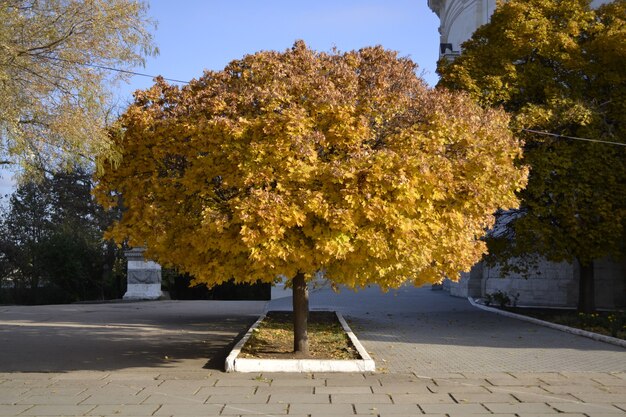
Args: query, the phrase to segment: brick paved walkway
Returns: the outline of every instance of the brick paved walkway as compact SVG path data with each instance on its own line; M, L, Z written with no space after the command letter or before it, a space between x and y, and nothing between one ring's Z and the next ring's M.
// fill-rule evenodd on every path
M204 371L144 370L106 372L98 371L79 371L68 373L21 373L0 374L0 416L72 416L76 415L99 416L279 416L284 415L304 417L371 415L385 417L414 416L424 414L431 416L469 416L526 417L537 416L582 417L620 416L626 414L626 373L457 373L425 378L410 374L232 374Z
M324 288L313 292L310 297L311 308L326 308L340 310L349 320L359 339L374 358L381 371L400 373L409 371L425 376L429 376L452 372L551 372L568 371L572 372L595 371L599 372L626 371L626 350L620 347L565 333L544 327L483 311L474 307L465 299L453 297L442 291L433 291L429 288L404 287L398 290L383 294L375 287L356 293L344 289L338 294ZM269 308L288 308L291 298L273 300Z
M368 415L387 417L426 415L432 416L551 417L612 417L626 415L626 350L609 345L475 310L464 300L426 289L405 288L381 297L375 288L356 294L344 291L338 296L324 289L314 292L311 305L315 308L338 306L350 319L360 340L376 358L381 372L364 374L226 374L213 366L236 335L244 330L262 306L242 303L166 302L92 306L0 307L0 416L250 416L254 415L307 417ZM290 304L290 299L272 301L272 309ZM16 372L22 370L50 370L51 363L57 367L56 372ZM28 350L29 356L17 351Z

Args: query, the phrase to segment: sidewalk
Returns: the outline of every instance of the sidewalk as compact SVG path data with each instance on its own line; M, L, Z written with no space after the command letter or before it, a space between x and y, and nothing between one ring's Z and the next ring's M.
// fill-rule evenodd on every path
M348 318L357 336L376 361L381 370L392 372L413 372L429 376L449 372L591 372L626 371L626 349L479 310L471 305L466 299L452 297L442 291L434 291L429 288L402 287L398 290L382 294L378 288L370 288L356 293L345 289L339 295L325 288L312 292L310 298L311 308L337 309ZM272 300L270 308L289 309L291 298Z
M98 415L103 416L309 416L313 417L367 415L396 417L426 414L433 416L544 416L593 417L626 415L626 350L617 347L476 310L464 300L426 289L401 288L398 292L381 295L376 288L354 293L344 290L339 296L324 288L311 294L311 308L337 307L350 319L358 338L375 357L381 370L373 374L225 374L218 365L219 357L265 306L261 303L217 302L164 302L32 307L0 307L0 416ZM289 298L273 300L268 308L282 308L291 304Z

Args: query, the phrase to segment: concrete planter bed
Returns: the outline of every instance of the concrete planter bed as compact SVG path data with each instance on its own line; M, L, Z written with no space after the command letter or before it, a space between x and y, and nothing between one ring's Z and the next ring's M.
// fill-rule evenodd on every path
M235 346L227 357L225 366L226 372L343 372L371 372L375 371L375 363L358 340L340 313L334 312L338 320L350 341L358 353L360 359L345 360L327 359L272 359L250 358L240 357L242 349L254 332L264 320L267 314L265 313L255 322L240 341Z

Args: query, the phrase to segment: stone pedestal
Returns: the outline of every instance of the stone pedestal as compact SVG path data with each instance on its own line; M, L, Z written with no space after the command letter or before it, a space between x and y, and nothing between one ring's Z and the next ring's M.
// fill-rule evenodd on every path
M127 291L123 297L124 300L156 300L163 296L161 289L161 266L155 262L145 260L143 255L145 248L134 248L124 253L128 261L127 278Z

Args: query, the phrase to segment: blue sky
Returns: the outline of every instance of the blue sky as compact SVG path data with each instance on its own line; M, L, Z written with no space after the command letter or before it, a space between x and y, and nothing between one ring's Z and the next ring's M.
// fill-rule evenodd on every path
M147 60L145 67L136 68L137 72L181 80L188 80L199 77L205 69L220 70L230 61L260 50L284 50L291 47L295 40L302 39L314 50L328 51L335 47L344 51L375 45L398 51L401 56L408 56L419 65L418 71L431 86L438 80L435 71L439 43L438 18L427 6L427 0L317 0L313 1L261 0L228 1L224 0L151 0L149 14L159 24L153 34L161 54ZM128 85L124 84L115 89L119 105L124 106L132 100L132 91L152 86L152 78L134 76ZM12 182L8 173L0 171L0 195L9 192Z
M409 56L417 63L430 85L436 84L435 64L438 56L439 36L437 30L439 22L436 16L427 6L427 0L318 0L314 1L258 0L241 0L236 2L220 0L151 0L149 13L159 23L154 37L161 53L156 57L148 59L145 68L139 68L138 72L181 80L188 80L201 76L204 69L219 70L232 60L260 50L284 50L292 46L295 40L302 39L313 49L328 51L334 46L345 51L372 45L381 45L388 49L397 50L401 56ZM134 77L129 86L122 86L119 90L119 97L122 104L131 100L132 91L149 87L153 83L150 78Z

